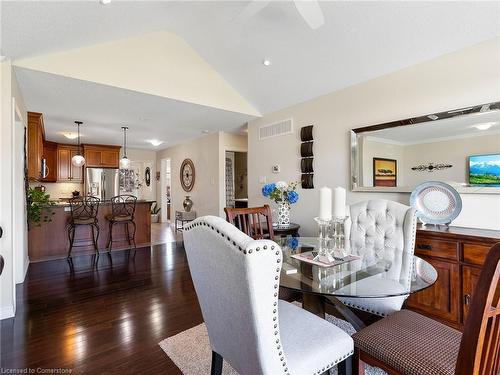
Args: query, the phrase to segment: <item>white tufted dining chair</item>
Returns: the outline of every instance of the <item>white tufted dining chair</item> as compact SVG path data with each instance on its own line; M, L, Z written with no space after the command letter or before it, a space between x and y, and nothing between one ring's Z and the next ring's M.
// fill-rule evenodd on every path
M364 253L365 257L377 257L392 261L392 266L383 279L375 276L357 281L357 287L360 294L369 294L372 288L384 289L389 293L397 294L408 290L411 281L413 261L412 256L402 257L402 251L413 255L415 246L416 224L416 212L413 208L397 202L379 199L375 199L354 204L349 207L349 218L346 223L346 239L350 241L352 250ZM338 297L345 305L384 317L400 310L408 295L380 298L352 298Z
M353 341L349 335L334 325L292 304L278 299L278 292L282 258L281 248L271 240L254 240L221 218L206 215L197 219L185 227L184 242L191 274L207 329L212 350L212 374L221 374L223 358L241 375L321 374L337 364L341 373L350 370L350 357L353 352Z

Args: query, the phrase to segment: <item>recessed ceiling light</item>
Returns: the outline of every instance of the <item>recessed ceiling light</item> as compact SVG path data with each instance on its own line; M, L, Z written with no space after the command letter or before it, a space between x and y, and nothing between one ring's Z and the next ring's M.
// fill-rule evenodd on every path
M209 130L202 130L202 133L205 134L209 134Z
M270 66L271 64L271 60L267 59L264 59L262 62L263 65L266 66Z
M103 5L107 5L111 3L111 0L99 0L99 2Z
M62 134L67 138L73 140L71 139L76 139L78 136L79 135L75 132L63 132Z
M152 145L156 147L157 146L158 146L164 142L159 140L153 139L152 140L148 140L148 142L152 144Z
M483 123L474 125L474 127L478 129L479 130L486 130L490 128L491 126L495 124L495 122L485 122L487 123Z

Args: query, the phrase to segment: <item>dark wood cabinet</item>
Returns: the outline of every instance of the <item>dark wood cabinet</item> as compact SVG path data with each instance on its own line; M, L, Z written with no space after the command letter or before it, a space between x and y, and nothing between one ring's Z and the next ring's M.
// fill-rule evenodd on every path
M84 156L86 160L86 167L109 168L119 168L120 146L94 145L87 145L87 144L83 146L84 150Z
M407 303L408 308L437 319L449 325L459 329L463 327L484 260L491 247L500 240L500 231L453 227L424 227L420 226L417 231L415 254L423 258L434 266L438 274L438 280L433 286L409 297Z
M45 177L40 181L47 182L57 182L57 143L46 141L43 144L43 159L45 159L46 173Z
M407 303L408 307L453 323L458 325L460 320L459 309L460 282L459 277L459 265L454 263L423 256L421 256L435 268L438 274L438 278L435 284L431 287L410 296Z
M74 182L79 183L83 182L83 167L75 167L71 162L72 157L78 153L78 147L76 146L59 144L57 147L57 182Z
M28 176L28 180L40 181L42 177L42 163L43 153L44 131L43 115L40 113L28 112L28 142L27 140Z

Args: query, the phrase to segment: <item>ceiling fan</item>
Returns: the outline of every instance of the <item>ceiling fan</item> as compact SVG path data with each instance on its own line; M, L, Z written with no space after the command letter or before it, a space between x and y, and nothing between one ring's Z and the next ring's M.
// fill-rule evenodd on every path
M298 12L311 29L316 30L324 24L324 16L318 1L316 0L295 0L293 2ZM271 3L271 1L252 0L242 11L237 18L245 20L253 16L259 12Z

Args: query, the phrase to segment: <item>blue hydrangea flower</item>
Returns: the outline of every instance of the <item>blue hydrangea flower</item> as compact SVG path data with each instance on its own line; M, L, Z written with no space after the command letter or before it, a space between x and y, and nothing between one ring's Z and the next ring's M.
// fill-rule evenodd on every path
M296 203L298 201L299 197L298 193L295 191L291 191L287 194L289 202L292 204Z
M262 191L263 196L267 197L274 191L276 187L274 183L270 183L272 184L267 184L263 186Z
M297 238L298 237L288 237L287 240L287 245L290 249L295 250L297 249L299 242Z

